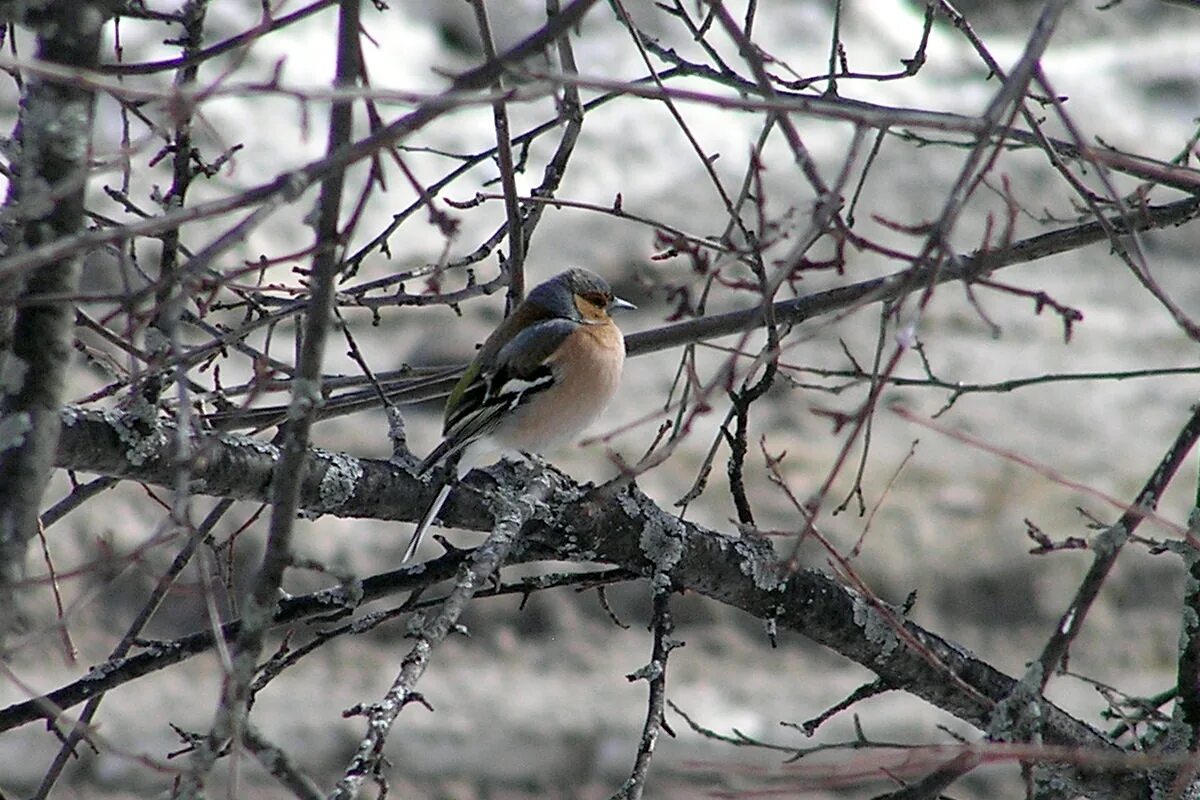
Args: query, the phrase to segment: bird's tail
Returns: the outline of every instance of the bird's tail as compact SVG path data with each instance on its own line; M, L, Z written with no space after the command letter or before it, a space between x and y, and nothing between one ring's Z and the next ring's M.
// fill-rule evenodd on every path
M402 563L410 560L415 554L427 530L436 518L451 491L454 481L449 478L441 487L436 498L426 511L417 526L403 555Z

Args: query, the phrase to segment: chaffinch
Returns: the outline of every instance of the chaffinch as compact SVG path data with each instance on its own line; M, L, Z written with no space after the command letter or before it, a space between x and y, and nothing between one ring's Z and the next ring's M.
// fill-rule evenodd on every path
M624 339L608 312L636 307L614 295L606 280L587 270L576 268L561 273L534 288L486 340L446 400L442 441L421 463L417 473L424 476L440 465L454 463L457 479L506 450L541 452L564 444L587 428L601 413L616 391L625 356ZM413 556L423 536L444 503L455 481L448 479L418 525L404 555L405 562Z

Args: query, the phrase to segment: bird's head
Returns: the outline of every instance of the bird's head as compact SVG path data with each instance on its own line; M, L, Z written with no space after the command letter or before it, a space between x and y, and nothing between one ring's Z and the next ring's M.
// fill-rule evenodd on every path
M615 296L607 281L591 271L580 268L572 268L539 285L530 292L527 301L537 305L554 316L589 324L606 324L610 319L610 312L636 308L633 304Z

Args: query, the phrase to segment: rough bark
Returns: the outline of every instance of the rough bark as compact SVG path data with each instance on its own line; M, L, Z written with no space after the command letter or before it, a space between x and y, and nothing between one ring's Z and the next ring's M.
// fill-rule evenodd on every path
M494 496L519 497L535 478L550 481L551 490L543 508L525 527L510 559L614 563L644 576L666 575L678 590L693 591L794 631L874 671L891 687L906 691L984 730L996 705L1018 691L1018 681L956 645L814 569L781 576L775 552L766 541L725 535L676 518L633 486L588 488L543 467L505 462L483 474L476 472L449 499L441 516L448 525L487 531L495 527ZM432 490L408 470L389 462L313 450L307 458L300 487L300 507L307 511L338 516L414 521ZM56 462L60 466L169 486L175 472L166 432L139 437L131 426L112 416L91 412L68 414ZM190 468L196 492L266 502L278 449L250 439L220 435L198 442ZM1042 699L1040 711L1042 743L1117 757L1122 751L1097 730ZM84 702L91 693L112 688L99 679L0 711L0 730L53 714L50 709ZM1121 775L1068 766L1063 773L1075 789L1116 797L1145 797L1148 787L1144 774ZM147 652L104 667L103 674L129 678L156 670L157 655ZM162 659L165 666L213 647L212 634L204 631ZM345 586L309 605L326 610L349 600ZM296 618L294 610L281 607L276 620ZM354 601L367 601L364 580ZM225 637L234 637L237 623L225 626ZM440 560L416 570L438 569ZM458 554L447 554L447 570Z
M49 298L76 293L82 256L77 253L8 279L0 294L0 301L15 301L15 311L9 311L0 359L0 588L20 577L27 543L37 533L39 502L52 467L59 430L65 378L72 352L73 305ZM81 231L94 112L94 92L83 84L34 76L27 81L15 137L14 179L3 210L15 220L5 235L7 253L34 248ZM27 9L23 22L37 30L37 59L74 69L91 69L98 63L100 36L106 15L98 2L51 3L36 11ZM15 601L6 588L0 591L0 606L12 615ZM14 623L11 618L3 621L6 630Z

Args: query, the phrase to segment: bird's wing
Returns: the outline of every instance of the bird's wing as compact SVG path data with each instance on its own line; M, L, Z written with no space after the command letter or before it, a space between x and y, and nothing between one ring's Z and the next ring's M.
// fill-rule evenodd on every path
M535 323L524 329L498 351L491 363L473 362L458 383L447 402L443 440L422 462L419 472L424 473L457 454L469 444L491 431L504 416L553 384L554 374L547 360L580 324L570 320L555 318Z

